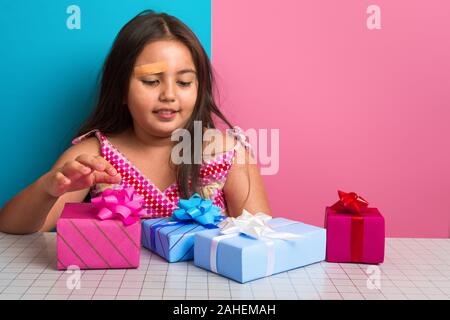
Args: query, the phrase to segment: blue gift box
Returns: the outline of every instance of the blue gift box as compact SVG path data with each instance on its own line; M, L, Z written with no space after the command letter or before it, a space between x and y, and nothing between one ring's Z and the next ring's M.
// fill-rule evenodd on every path
M219 229L212 229L195 234L194 257L194 265L209 270L242 283L325 260L326 248L326 229L283 218L275 218L268 221L269 226L277 232L286 232L300 235L301 238L288 240L276 239L269 240L265 239L255 239L243 234L222 235Z
M170 218L159 218L155 219L147 219L142 222L142 245L146 248L156 253L167 260L169 262L175 262L192 260L194 257L194 236L197 232L210 229L196 223L189 223L171 220Z

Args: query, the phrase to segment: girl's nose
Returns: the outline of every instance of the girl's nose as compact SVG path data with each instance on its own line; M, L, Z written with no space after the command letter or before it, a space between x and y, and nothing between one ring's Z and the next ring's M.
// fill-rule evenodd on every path
M171 101L175 100L175 92L174 85L170 83L166 83L162 88L162 91L160 95L161 96L161 100L166 101Z

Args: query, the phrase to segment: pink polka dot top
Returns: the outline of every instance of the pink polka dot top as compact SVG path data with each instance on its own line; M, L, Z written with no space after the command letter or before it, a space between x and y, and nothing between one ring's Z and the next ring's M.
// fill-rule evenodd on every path
M179 200L179 185L175 182L164 190L160 190L133 165L108 139L108 138L97 129L94 129L87 133L74 139L71 144L76 144L95 133L100 143L101 149L101 156L114 166L120 174L122 178L120 183L116 185L104 184L98 184L92 187L90 192L92 197L96 196L107 188L111 188L134 187L135 191L144 197L144 207L147 211L148 215L143 218L154 218L167 217L171 216L174 210L178 208L177 204ZM227 130L228 134L232 135L237 141L233 149L220 154L215 158L208 160L204 160L200 168L200 174L199 176L202 196L207 199L213 200L214 204L222 208L222 214L227 215L227 208L223 189L228 173L230 170L237 152L237 147L241 145L250 150L250 145L241 128L236 126L231 130Z

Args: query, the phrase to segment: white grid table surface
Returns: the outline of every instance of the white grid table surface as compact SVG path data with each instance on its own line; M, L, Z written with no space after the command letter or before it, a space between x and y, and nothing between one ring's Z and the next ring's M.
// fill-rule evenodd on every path
M80 270L80 288L67 285L75 274L56 270L56 233L38 233L22 236L0 233L0 300L11 299L154 299L196 300L231 299L256 300L299 299L437 299L450 300L450 239L386 238L385 262L377 267L361 264L333 263L322 262L246 283L242 284L196 267L192 261L169 264L157 255L143 248L141 250L141 266L137 269Z

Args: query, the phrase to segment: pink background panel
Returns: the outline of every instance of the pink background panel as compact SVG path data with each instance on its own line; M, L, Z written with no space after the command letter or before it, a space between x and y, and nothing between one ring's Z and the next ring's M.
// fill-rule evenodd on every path
M281 216L323 226L325 207L337 201L337 189L357 192L382 212L386 221L386 235L390 237L449 237L450 197L450 107L450 2L434 0L363 1L359 0L335 1L331 0L313 1L283 0L275 1L237 0L213 1L212 61L219 79L220 104L231 120L245 129L252 128L280 128L280 168L276 175L264 176L274 216ZM369 30L366 26L366 7L376 3L381 9L381 30Z

